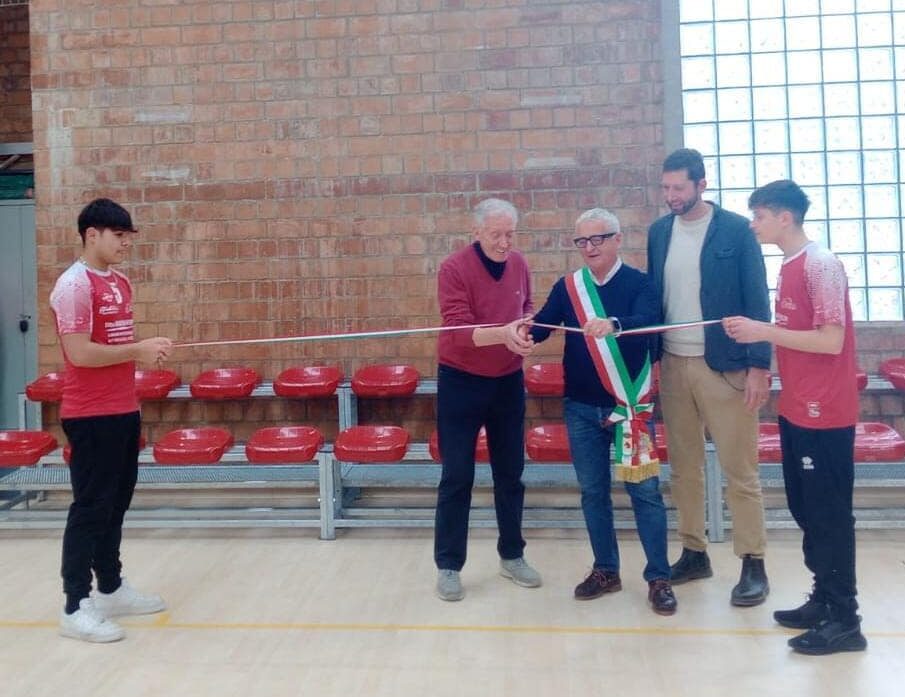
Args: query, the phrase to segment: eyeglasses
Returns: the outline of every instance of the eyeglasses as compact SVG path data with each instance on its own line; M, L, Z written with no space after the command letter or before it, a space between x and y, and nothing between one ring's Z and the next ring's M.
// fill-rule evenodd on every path
M574 238L573 242L576 247L583 248L587 247L588 243L595 247L601 246L606 240L615 236L618 232L610 232L608 233L598 234L587 237L582 237Z

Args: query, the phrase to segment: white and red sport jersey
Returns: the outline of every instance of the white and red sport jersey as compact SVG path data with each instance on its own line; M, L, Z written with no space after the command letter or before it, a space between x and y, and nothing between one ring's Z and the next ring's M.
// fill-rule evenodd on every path
M61 336L68 334L89 334L91 342L108 345L134 343L134 326L132 312L132 289L127 277L112 269L106 272L90 269L80 260L71 266L58 278L50 297L50 304L55 317L57 333ZM81 367L73 365L64 351L65 375L60 418L72 418L130 413L139 409L135 388L135 363L131 361L103 367Z
M846 273L841 261L828 250L812 242L796 254L784 261L780 270L775 303L775 324L791 330L808 330L827 325L838 325L844 327L844 341L841 353L835 355L801 351L777 346L776 352L782 388L778 403L778 413L799 427L822 429L852 426L857 422L859 407L856 373L855 342Z

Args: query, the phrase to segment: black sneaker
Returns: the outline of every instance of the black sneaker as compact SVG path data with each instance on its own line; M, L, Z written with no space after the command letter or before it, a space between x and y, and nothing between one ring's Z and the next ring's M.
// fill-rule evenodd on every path
M835 620L824 620L815 627L800 635L789 640L788 645L797 652L808 655L826 655L841 652L864 651L867 646L867 642L860 630L860 617L853 622L845 623Z
M682 553L679 559L670 569L670 581L672 585L679 585L692 580L707 578L711 577L713 574L709 557L706 551L695 551L687 548L683 548Z
M815 600L813 595L810 595L805 603L795 609L787 610L778 610L773 613L774 620L783 627L798 629L810 629L815 627L821 622L830 618L829 608L827 604L819 600Z

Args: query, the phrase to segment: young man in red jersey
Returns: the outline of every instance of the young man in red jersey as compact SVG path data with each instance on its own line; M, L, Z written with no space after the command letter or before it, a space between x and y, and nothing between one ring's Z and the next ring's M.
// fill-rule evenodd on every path
M70 477L73 495L63 540L62 573L66 604L59 623L62 636L94 642L111 642L124 638L123 630L111 617L158 612L166 607L161 597L142 594L132 588L121 574L120 547L124 514L129 507L136 482L140 432L140 415L134 380L135 362L154 363L167 359L172 346L170 339L157 337L135 342L132 309L132 286L124 275L111 268L125 259L135 230L129 213L115 202L104 198L92 201L80 213L77 224L83 245L81 257L57 279L50 300L65 361L65 377L60 415L63 429L71 446ZM97 578L97 593L91 594L92 570Z
M774 612L774 619L783 626L808 630L788 641L796 652L815 655L865 650L867 643L861 632L856 600L854 516L852 506L854 470L854 440L858 411L854 333L845 269L838 258L806 237L802 224L810 202L798 185L787 179L769 183L753 192L748 202L754 216L751 226L761 243L777 244L785 255L777 285L773 324L740 317L727 317L723 323L728 335L739 342L767 341L775 345L782 386L778 407L785 487L790 511L803 532L804 563L814 576L813 590L806 603L796 609Z

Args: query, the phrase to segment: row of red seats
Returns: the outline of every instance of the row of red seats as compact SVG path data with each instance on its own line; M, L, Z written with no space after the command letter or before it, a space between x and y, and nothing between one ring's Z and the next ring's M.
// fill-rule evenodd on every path
M875 422L859 422L855 428L855 460L859 462L895 462L905 459L905 439L889 425ZM571 458L565 424L551 424L544 426L540 426L530 430L526 439L528 456L534 461L561 462L569 462ZM767 463L778 463L782 461L778 423L761 423L759 428L758 449L759 461ZM668 435L662 423L655 426L655 443L659 459L668 463Z
M305 426L262 427L246 442L245 451L248 461L255 464L285 464L311 461L324 443L324 437L316 428ZM334 443L334 455L339 461L375 463L399 461L406 455L410 440L408 432L399 426L353 426L341 432ZM221 428L203 427L172 430L153 445L154 460L160 464L212 464L218 462L234 442L231 432ZM905 440L891 427L881 423L865 422L856 425L855 460L865 462L887 462L905 459ZM33 465L59 445L51 434L41 431L0 431L0 465ZM550 424L529 429L526 439L528 457L537 462L569 462L571 457L565 424ZM760 427L759 456L763 462L781 462L778 425L764 422ZM656 446L661 460L668 461L667 436L663 425L656 427ZM476 459L480 462L489 462L486 434L482 428L477 444ZM435 461L441 460L435 431L429 441L429 453ZM68 444L64 449L64 460L68 461Z
M420 375L414 367L406 365L369 365L357 370L351 382L352 391L363 397L398 397L411 395L417 387ZM273 383L274 393L282 397L297 398L326 397L332 395L344 377L341 370L334 366L306 366L289 368L281 373ZM215 369L203 372L188 385L192 397L203 399L234 399L248 397L261 382L261 377L255 370L245 367ZM559 363L545 363L528 366L525 376L526 391L535 396L562 396L564 388L563 366ZM136 389L140 399L163 399L181 382L180 377L171 370L136 370ZM32 401L57 402L61 399L63 380L62 373L53 372L44 375L26 386L26 396ZM893 359L881 365L881 373L898 388L905 390L905 359ZM867 373L858 372L858 388L863 390L867 383ZM658 383L657 366L655 366L652 394L656 394Z
M255 432L245 445L246 458L252 464L286 464L313 461L325 438L318 429L308 426L263 427ZM169 465L210 464L217 463L234 443L233 435L226 429L215 427L177 429L169 432L153 445L154 462ZM400 460L405 454L409 444L409 435L404 429L393 426L354 426L340 433L334 445L335 456L344 461L379 462ZM13 431L0 431L0 466L21 466L36 465L40 458L58 448L58 441L52 434L42 431L17 430ZM63 460L68 463L70 455L70 447L67 443L63 450ZM143 437L141 447L146 445Z
M360 368L354 375L351 384L354 393L363 397L386 397L409 396L416 390L420 375L414 367L405 365L371 365ZM254 369L245 367L232 367L204 371L189 384L190 393L194 398L215 400L244 398L249 396L263 379ZM273 383L274 392L279 396L293 398L327 397L333 394L344 376L341 370L334 366L307 366L285 369ZM136 370L136 391L140 399L163 399L182 382L176 372L168 370ZM63 374L58 372L51 372L28 384L25 391L29 400L42 402L59 402L62 396Z
M246 456L249 462L259 464L276 464L306 462L312 460L325 441L319 429L306 426L263 427L255 432L245 446ZM165 434L153 447L154 459L159 464L212 464L218 462L234 443L233 435L227 429L211 427L176 429ZM24 466L33 465L58 447L58 441L52 434L41 431L0 431L0 466ZM68 464L70 456L70 447L67 443L63 450L63 459ZM142 436L140 447L145 448L145 440Z
M564 392L564 378L563 367L561 363L543 363L529 366L525 371L525 381L526 391L530 394L538 396L562 396ZM905 359L894 359L885 363L886 373L881 365L881 373L887 377L894 386L905 391ZM659 364L655 364L653 367L651 395L657 394L659 385ZM857 372L857 388L862 391L867 385L869 376L864 372ZM900 360L900 367L886 366Z
M335 456L341 461L364 462L392 462L401 459L407 451L410 436L404 429L393 426L353 426L339 435L334 446ZM245 447L249 462L304 462L312 459L325 440L318 430L302 426L264 428L255 433ZM155 460L162 464L216 463L233 443L232 435L224 429L206 427L171 431L154 446ZM420 376L413 367L402 365L374 365L360 368L352 379L352 390L360 396L375 397L407 396L415 391ZM288 397L317 397L333 395L343 376L339 368L326 366L295 367L282 372L274 383L275 394ZM223 368L203 373L190 384L190 392L194 397L210 399L231 399L249 396L262 379L254 370L247 368ZM905 458L905 443L895 431L882 424L859 424L857 459L863 461L890 461ZM33 464L58 445L51 435L40 432L8 432L0 441L0 464ZM550 425L531 429L526 440L529 457L537 461L569 461L570 455L564 425ZM531 394L554 396L563 393L563 366L557 362L530 366L526 372L526 388ZM139 395L146 399L162 399L181 381L173 371L135 371ZM38 401L59 401L63 381L59 374L51 373L30 384L25 391L29 398ZM779 461L778 432L774 424L763 424L761 434L761 460ZM881 370L895 385L899 374L905 387L905 358L885 362ZM667 460L665 434L663 427L658 430L657 444L661 459ZM487 462L486 439L479 439L477 458ZM435 436L429 442L431 456L439 460ZM859 373L859 389L867 384L867 374Z

